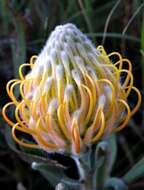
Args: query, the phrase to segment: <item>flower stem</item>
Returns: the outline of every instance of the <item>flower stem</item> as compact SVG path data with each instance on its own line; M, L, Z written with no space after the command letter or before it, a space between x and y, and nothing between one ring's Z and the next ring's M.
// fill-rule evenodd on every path
M92 174L90 168L85 164L84 160L77 157L74 157L75 163L76 163L79 174L79 176L80 188L78 189L83 190L92 190Z

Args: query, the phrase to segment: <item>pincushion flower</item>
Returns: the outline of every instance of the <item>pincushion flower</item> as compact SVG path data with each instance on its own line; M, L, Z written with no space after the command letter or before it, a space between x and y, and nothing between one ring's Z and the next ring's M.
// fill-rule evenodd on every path
M7 87L7 92L12 101L3 107L3 117L12 127L12 135L15 141L21 145L33 148L39 148L49 152L70 152L73 154L80 154L85 148L102 139L108 138L111 134L119 131L125 127L131 117L137 110L141 102L141 95L137 88L133 86L132 63L127 59L122 57L119 53L115 52L107 54L102 46L95 47L87 37L78 29L72 24L64 24L66 25L57 26L50 36L41 52L38 56L32 56L29 63L21 65L19 69L19 73L20 79L15 79L8 82ZM16 134L16 130L32 136L34 140L32 143L19 139L20 135ZM138 101L135 106L131 108L128 103L128 98L133 90ZM15 122L10 119L8 115L8 109L15 105ZM29 67L30 71L25 77L23 74L23 67ZM15 87L18 86L20 94L19 96L15 96Z

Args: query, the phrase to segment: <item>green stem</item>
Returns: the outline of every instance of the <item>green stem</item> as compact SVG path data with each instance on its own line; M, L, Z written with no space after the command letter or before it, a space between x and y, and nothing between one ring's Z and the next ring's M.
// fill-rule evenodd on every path
M72 158L74 159L77 166L77 168L79 173L80 179L79 177L80 187L79 189L82 190L92 190L92 174L90 168L84 163L83 159L80 158L75 156L75 157Z
M104 185L108 177L109 177L111 165L111 152L108 142L104 141L103 141L99 143L98 144L96 148L95 157L95 171L93 177L93 188L98 190L102 190L104 189Z

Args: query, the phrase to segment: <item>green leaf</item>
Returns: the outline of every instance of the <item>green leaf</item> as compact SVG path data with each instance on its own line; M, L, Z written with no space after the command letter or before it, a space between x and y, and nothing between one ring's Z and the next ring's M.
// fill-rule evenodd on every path
M137 162L123 177L123 180L127 183L129 184L130 183L136 180L141 177L144 177L144 158L143 158Z
M94 188L99 189L103 189L106 179L109 177L111 166L111 151L109 143L105 141L101 141L103 142L99 142L96 147L95 160L95 174L93 180Z
M62 183L58 183L55 188L55 190L68 190L66 186Z
M64 172L66 168L62 165L60 164L56 161L49 158L47 153L44 154L44 152L40 150L36 150L28 148L24 148L16 144L12 137L10 127L7 126L5 129L5 137L8 145L11 149L17 153L20 158L29 163L32 164L32 168L39 171L51 184L55 186L60 182L64 183L65 184L70 187L74 187L74 188L79 186L79 183L75 180L71 179L66 176Z
M110 148L111 152L110 157L111 155L111 160L109 168L110 172L111 172L112 169L116 160L117 154L117 148L116 135L114 134L113 135L112 134L108 140L108 141Z
M80 185L78 181L76 180L74 180L66 176L65 171L66 168L58 164L52 165L50 167L49 163L43 163L33 162L32 164L32 168L39 171L51 184L51 185L55 187L58 183L62 183L68 187L70 187L67 189L74 188L78 189L79 185Z
M144 52L144 14L143 12L143 17L141 29L141 52ZM144 84L144 54L142 53L141 61L142 73L142 87ZM144 89L143 87L142 89Z
M51 185L55 187L59 182L61 182L62 179L65 174L64 173L64 168L63 168L60 166L56 165L50 166L49 164L45 163L40 163L34 162L32 163L32 167L34 170L38 170L51 184Z
M56 165L58 164L57 161L55 161L49 158L47 153L42 151L43 150L31 149L29 148L25 148L16 144L12 137L11 132L11 128L8 126L6 126L5 129L5 133L4 133L6 141L9 147L15 152L16 152L21 159L31 164L33 162L40 162L47 163L47 165L54 166L52 165Z
M120 39L120 40L123 39L128 40L132 42L140 44L139 43L142 41L140 39L134 36L128 35L124 34L126 35L122 35L121 33L110 32L106 32L105 35L107 38ZM102 33L87 33L85 34L89 37L97 37L95 38L103 37L104 34Z
M0 0L0 15L2 18L2 22L1 27L2 31L4 34L8 32L8 26L11 20L10 13L8 6L8 5L7 1L2 0L1 2Z
M19 66L25 62L26 54L26 50L25 37L24 24L21 19L20 16L17 15L13 20L15 26L16 34L16 39L15 43L12 43L11 46L12 51L13 63L14 73L17 78L18 76L18 70Z
M104 189L105 190L128 190L128 188L126 184L123 182L125 181L123 181L119 178L109 178L106 182Z
M10 148L17 153L19 152L17 148L16 144L12 138L11 132L11 128L7 125L5 127L4 135L7 143Z

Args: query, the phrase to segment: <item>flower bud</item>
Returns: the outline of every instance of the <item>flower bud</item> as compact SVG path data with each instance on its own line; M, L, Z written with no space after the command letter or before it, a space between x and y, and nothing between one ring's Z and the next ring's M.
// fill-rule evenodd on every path
M7 92L12 101L4 106L3 111L3 117L12 127L12 135L15 141L24 146L34 148L39 148L49 152L65 152L78 155L85 150L85 148L102 139L109 137L112 133L117 132L124 128L132 115L136 112L141 102L141 96L139 91L133 85L132 65L128 59L123 58L119 53L115 52L107 54L102 46L95 47L89 39L78 29L72 24L64 24L66 25L57 26L50 36L41 52L38 56L34 56L30 59L30 63L22 65L19 70L20 79L12 80L7 84ZM22 141L16 133L17 130L30 135L33 137L35 144L29 143ZM132 91L136 92L137 102L131 109L128 103L128 98ZM16 123L10 120L7 114L7 110L13 105L15 105L15 111ZM23 76L23 69L26 65L30 67L30 72L25 76ZM21 98L17 98L14 90L18 84ZM113 64L113 57L119 59Z

